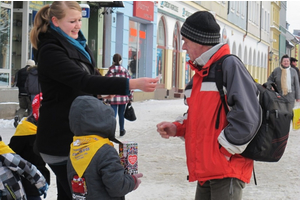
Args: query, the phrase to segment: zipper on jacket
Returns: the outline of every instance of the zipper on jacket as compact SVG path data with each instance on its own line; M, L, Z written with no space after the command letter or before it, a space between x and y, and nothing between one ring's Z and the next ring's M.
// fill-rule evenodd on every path
M6 182L5 184L4 184L6 188L10 194L13 199L16 200L17 198L13 191L12 190L8 185Z

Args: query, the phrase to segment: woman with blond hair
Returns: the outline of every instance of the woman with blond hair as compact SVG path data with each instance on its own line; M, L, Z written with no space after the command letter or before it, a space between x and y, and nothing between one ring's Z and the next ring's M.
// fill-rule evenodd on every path
M71 104L76 97L84 95L111 95L118 94L125 95L129 94L131 89L139 89L148 92L154 91L158 80L157 78L146 78L132 79L117 77L109 77L99 76L95 68L95 61L91 52L86 43L86 39L81 31L82 17L80 5L74 1L55 1L50 5L46 5L39 10L35 17L34 26L30 34L31 43L35 50L35 59L38 64L38 76L43 94L43 101L40 110L40 116L38 125L36 141L37 147L44 161L48 164L55 174L57 179L58 200L65 200L72 199L67 177L67 171L66 166L72 140L73 134L70 129L68 116Z

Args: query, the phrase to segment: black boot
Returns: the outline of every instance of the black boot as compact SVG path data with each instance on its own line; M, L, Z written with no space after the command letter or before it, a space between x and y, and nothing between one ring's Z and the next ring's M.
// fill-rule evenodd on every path
M126 132L126 130L124 129L122 130L120 130L120 136L124 136Z

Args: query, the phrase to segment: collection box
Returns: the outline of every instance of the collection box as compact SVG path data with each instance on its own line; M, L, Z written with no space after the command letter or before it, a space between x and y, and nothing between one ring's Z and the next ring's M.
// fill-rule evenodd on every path
M138 173L138 144L135 142L122 142L122 144L119 144L119 154L121 162L124 168L126 173L133 175Z

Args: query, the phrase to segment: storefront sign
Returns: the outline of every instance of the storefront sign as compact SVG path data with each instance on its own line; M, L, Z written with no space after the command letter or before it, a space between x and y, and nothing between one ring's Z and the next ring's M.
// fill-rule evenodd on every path
M174 4L167 1L162 1L160 5L161 5L161 8L167 8L173 11L178 12L179 11L179 7L175 5Z
M185 9L187 8L183 8L182 11L182 17L186 18L190 16L191 15L193 14Z
M148 1L134 1L133 4L133 16L141 18L149 21L153 21L154 19L154 2Z
M80 6L82 10L82 17L85 18L89 18L90 16L90 6L87 4L80 4Z
M181 17L186 18L193 14L193 11L189 10L186 6L179 2L173 1L162 1L160 2L159 3L159 8L171 14L173 14L177 16L183 16Z

